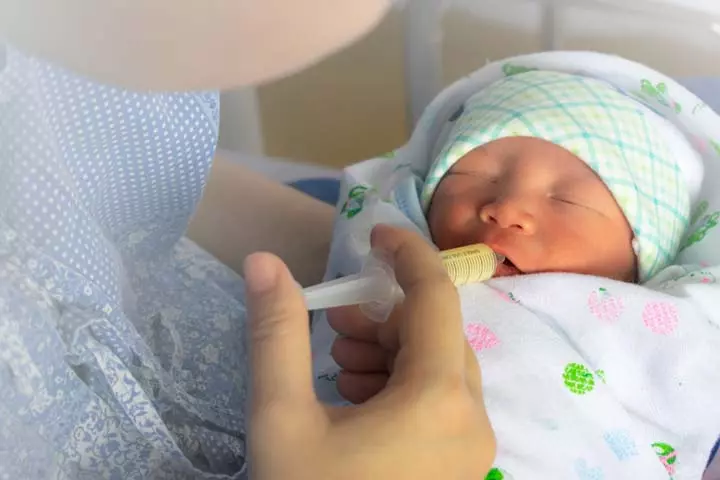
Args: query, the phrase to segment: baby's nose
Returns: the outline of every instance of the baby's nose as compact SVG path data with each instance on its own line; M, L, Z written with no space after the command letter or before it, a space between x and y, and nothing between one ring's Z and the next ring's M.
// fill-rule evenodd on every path
M530 200L510 199L498 199L483 206L480 211L480 217L483 222L487 224L494 224L503 229L512 229L524 234L531 235L535 233L537 226L535 217L531 212L528 204L526 203Z

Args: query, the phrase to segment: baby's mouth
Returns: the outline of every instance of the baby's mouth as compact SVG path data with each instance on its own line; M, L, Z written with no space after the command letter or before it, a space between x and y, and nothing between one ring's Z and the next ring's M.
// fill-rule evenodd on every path
M503 277L519 275L524 274L507 256L502 264L498 265L495 275L495 277Z

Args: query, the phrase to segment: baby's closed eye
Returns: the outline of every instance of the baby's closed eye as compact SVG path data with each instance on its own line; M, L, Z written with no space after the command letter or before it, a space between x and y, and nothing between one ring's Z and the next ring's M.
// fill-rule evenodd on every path
M557 204L569 207L581 208L588 211L592 211L601 214L603 214L601 207L592 198L588 198L587 195L581 195L577 193L563 193L557 194L549 195L550 200Z
M575 205L582 206L585 202L580 198L576 195L569 194L565 193L559 194L553 194L547 195L551 200L562 203L571 205Z

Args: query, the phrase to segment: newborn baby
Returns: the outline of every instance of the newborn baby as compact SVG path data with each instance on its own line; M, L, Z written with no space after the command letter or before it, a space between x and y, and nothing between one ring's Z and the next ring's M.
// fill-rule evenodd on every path
M593 79L559 72L535 71L503 79L470 98L449 136L449 140L431 168L421 193L432 239L441 250L482 242L508 258L498 270L497 276L545 272L567 272L596 275L630 282L647 279L674 260L690 215L690 195L678 161L672 156L656 124L661 118L606 83ZM691 157L683 162L699 161Z
M711 179L720 178L720 119L696 97L669 78L646 67L617 57L585 52L551 52L520 57L488 65L445 90L427 108L408 143L389 158L372 159L347 168L325 280L360 272L369 252L369 233L375 224L388 223L418 231L441 250L482 242L507 258L493 280L458 287L466 337L482 368L484 400L497 437L498 454L491 478L633 478L699 479L720 431L720 348L720 315L718 311L720 260L717 220L720 216L720 191ZM315 387L318 397L329 403L343 403L335 382L340 368L330 354L336 336L321 313L313 321Z

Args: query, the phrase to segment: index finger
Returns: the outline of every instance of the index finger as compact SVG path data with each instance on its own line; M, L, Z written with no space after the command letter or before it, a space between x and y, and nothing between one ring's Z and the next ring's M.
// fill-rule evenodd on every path
M447 273L436 250L417 233L382 225L373 230L371 241L373 248L381 250L393 262L396 278L405 294L405 299L393 316L399 316L398 327L400 350L395 366L393 377L408 376L426 381L464 373L465 363L465 342L458 294Z

